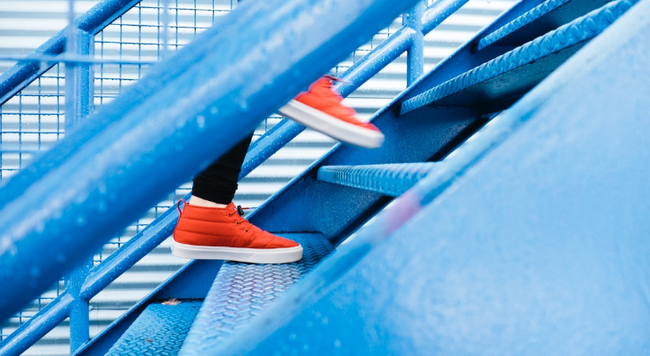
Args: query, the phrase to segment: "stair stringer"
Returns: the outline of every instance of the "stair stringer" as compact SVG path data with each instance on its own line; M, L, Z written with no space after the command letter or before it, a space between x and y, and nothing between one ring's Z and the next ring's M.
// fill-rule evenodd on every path
M498 119L488 124L478 137L459 148L439 173L427 176L380 215L285 296L250 325L212 352L217 355L313 354L421 355L440 354L468 355L611 354L649 354L650 298L647 287L650 280L650 247L647 243L650 185L648 181L650 154L650 121L646 112L650 102L650 16L650 0L643 0Z

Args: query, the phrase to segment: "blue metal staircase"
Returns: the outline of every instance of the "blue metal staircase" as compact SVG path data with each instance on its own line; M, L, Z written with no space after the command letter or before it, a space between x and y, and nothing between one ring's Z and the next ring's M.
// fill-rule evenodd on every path
M303 261L282 265L252 265L215 261L193 261L108 329L76 350L75 355L123 354L217 355L380 354L384 355L477 354L646 354L650 351L647 243L650 186L647 182L648 145L650 76L646 61L650 58L650 0L583 1L579 0L520 2L434 69L417 80L371 119L387 135L383 147L371 151L339 144L250 215L248 220L264 229L295 239L306 247ZM251 147L242 176L301 130L297 125L284 121ZM258 116L272 108L251 107L269 98L282 101L300 86L282 80L292 76L277 68L277 80L292 87L275 96L259 86L249 94L257 101L235 103L234 113ZM117 120L111 133L91 130L57 151L65 156L80 143L103 141L151 127L150 121L134 119L133 128ZM169 234L176 218L172 210L147 229L148 236L133 243L148 244ZM185 89L197 79L181 75L191 64L199 67L192 76L220 74L204 68L211 60L183 61L176 84ZM147 89L147 82L132 92L144 101L149 90L156 100L141 107L130 98L123 101L139 114L171 96ZM165 139L203 134L194 127L197 113L190 112ZM37 183L35 174L60 161L51 158L18 183L30 188ZM373 53L391 53L404 46L399 33ZM295 66L316 76L318 72L304 63L314 59L307 53L304 58L292 58ZM429 15L456 9L459 3L440 1ZM265 10L251 6L241 11L241 23ZM353 79L365 75L364 61L346 74ZM97 145L83 152L88 156L112 153ZM209 53L206 47L196 45L185 53L196 56ZM198 110L200 116L215 108L231 110L225 99L220 105ZM384 3L366 2L376 17ZM188 101L222 99L200 93ZM108 109L104 121L122 110L116 105ZM297 5L299 14L311 14L309 5ZM173 81L163 64L158 73ZM198 167L201 160L176 167ZM125 174L127 179L139 178L138 172ZM90 276L85 285L103 278ZM345 95L353 85L339 87ZM215 43L230 41L216 35Z

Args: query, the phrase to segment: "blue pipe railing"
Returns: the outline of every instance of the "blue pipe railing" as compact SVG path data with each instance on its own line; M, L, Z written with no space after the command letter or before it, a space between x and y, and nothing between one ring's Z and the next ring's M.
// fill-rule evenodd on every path
M170 59L152 67L150 74L96 114L93 119L82 122L58 145L27 169L22 171L4 187L5 196L18 197L6 201L0 218L2 249L0 253L0 283L14 292L0 302L0 320L4 320L44 290L83 258L95 251L122 226L144 211L167 191L185 181L216 155L221 154L254 128L261 120L352 51L355 44L348 41L350 37L369 39L374 33L415 2L409 1L396 4L390 1L297 0L287 1L275 0L250 6L244 3L222 28L209 30ZM253 21L270 12L277 14L268 21ZM147 181L134 191L129 188L132 184ZM64 186L73 175L76 184ZM206 143L201 145L186 144L197 140ZM42 246L48 246L48 254L42 254Z
M1 344L0 352L22 350L27 348L72 313L78 318L84 319L84 313L73 313L73 300L85 301L86 309L88 301L130 267L162 242L171 233L178 217L175 209L171 209L158 219L101 264L91 270L82 286L77 286L74 293L64 293L36 316L22 326ZM422 74L423 60L421 41L424 35L433 29L451 14L468 1L442 0L434 3L425 10L422 2L408 14L403 27L344 73L342 77L346 81L340 83L337 88L344 96L348 95L404 52L409 51L408 67L413 69L409 69L408 84L414 81ZM303 130L302 126L290 121L284 120L252 144L242 170L241 179ZM72 326L71 345L72 350L88 339L87 332L88 315L86 311L84 320L78 321L80 327ZM104 1L103 3L125 3L127 2ZM30 83L26 79L22 81L23 86ZM93 62L82 58L83 63ZM120 14L127 10L122 6ZM105 17L114 19L119 15ZM129 7L138 2L131 1ZM105 20L103 26L110 22ZM83 330L85 325L86 332L76 330ZM74 325L78 322L70 320Z

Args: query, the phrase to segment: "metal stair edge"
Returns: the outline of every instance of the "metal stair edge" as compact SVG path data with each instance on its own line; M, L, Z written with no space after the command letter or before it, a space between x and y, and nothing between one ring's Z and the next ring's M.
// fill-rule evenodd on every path
M537 21L549 16L554 12L566 7L578 4L581 0L549 0L534 8L502 27L482 38L477 45L477 50L481 50L493 44L497 44L514 33L532 25ZM599 7L612 0L604 0L603 2L599 1L581 1L591 6L591 10ZM580 13L575 16L576 18L586 13ZM537 35L542 35L542 32ZM531 41L534 37L529 39Z
M402 194L424 177L440 163L432 162L423 162L421 163L387 164L367 165L345 166L323 166L318 169L317 180L334 184L338 184L377 192L395 197Z
M502 55L433 88L402 103L400 110L400 116L408 113L463 91L523 66L582 43L598 35L639 0L618 0L575 20L574 21Z

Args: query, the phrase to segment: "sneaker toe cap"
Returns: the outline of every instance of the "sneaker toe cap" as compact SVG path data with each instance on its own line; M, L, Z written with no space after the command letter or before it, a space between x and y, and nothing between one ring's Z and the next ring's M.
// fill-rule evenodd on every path
M270 243L268 247L271 248L290 248L300 246L299 243L296 242L292 240L277 236L275 236L275 238Z

